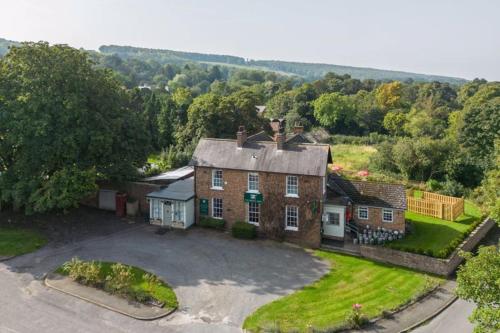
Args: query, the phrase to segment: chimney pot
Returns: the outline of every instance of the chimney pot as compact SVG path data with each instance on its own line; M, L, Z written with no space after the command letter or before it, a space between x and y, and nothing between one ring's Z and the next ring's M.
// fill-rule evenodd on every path
M247 134L244 126L239 126L239 128L237 134L237 146L238 148L242 148L247 139Z

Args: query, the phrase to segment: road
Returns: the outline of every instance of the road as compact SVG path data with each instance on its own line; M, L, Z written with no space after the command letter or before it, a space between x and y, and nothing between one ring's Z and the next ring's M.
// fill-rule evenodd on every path
M197 333L212 332L241 332L242 321L257 308L316 280L329 270L329 265L300 248L263 240L251 241L237 240L226 234L194 228L188 231L173 231L158 236L150 226L142 226L103 237L98 237L58 247L48 246L38 251L0 263L0 333L14 333L48 332L53 333L107 332L114 333L145 332L193 332ZM91 259L121 262L141 267L156 274L172 286L179 300L179 310L170 316L154 321L139 321L105 309L46 287L43 283L42 275L53 270L74 255L87 260Z
M471 333L473 330L473 326L467 319L472 312L475 306L473 303L459 299L448 308L436 317L429 323L416 329L411 333Z

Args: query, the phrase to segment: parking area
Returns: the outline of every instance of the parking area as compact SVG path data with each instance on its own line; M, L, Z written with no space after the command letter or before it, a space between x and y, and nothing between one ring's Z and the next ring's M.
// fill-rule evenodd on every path
M9 302L0 302L0 332L30 332L35 330L43 332L135 332L146 329L150 332L239 332L242 323L246 316L262 305L315 281L328 271L328 265L303 249L266 240L246 241L233 239L227 234L195 228L185 231L171 231L163 235L154 234L155 228L147 225L138 225L104 236L97 236L58 246L48 246L38 251L0 264L0 297ZM148 322L137 321L49 289L43 285L42 278L44 274L54 269L73 256L88 259L115 261L137 266L158 275L173 287L179 300L180 308L173 315L159 320Z

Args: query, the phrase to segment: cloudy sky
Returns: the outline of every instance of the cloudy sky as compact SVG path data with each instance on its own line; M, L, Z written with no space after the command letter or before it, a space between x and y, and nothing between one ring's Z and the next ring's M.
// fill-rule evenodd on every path
M30 40L35 41L42 40L95 50L102 44L113 44L234 55L255 59L274 59L307 62L317 62L398 70L463 77L469 79L478 77L500 81L500 1L496 0L364 0L305 0L301 1L287 0L99 0L0 0L0 37L20 41Z

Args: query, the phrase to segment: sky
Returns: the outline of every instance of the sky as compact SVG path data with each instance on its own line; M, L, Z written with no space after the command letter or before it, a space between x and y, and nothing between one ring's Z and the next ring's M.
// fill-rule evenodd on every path
M18 41L45 41L92 49L109 44L235 55L246 58L313 62L396 70L459 77L470 79L477 77L500 81L500 0L329 0L252 0L79 0L0 0L0 37Z

